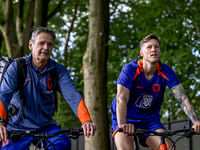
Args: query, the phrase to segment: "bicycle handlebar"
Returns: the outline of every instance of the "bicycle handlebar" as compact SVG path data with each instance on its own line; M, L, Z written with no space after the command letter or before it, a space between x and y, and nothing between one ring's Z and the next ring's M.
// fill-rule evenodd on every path
M164 139L166 138L170 140L173 144L172 148L170 149L172 150L174 146L175 150L176 145L175 147L176 142L178 142L181 138L185 137L187 138L191 138L193 135L198 134L200 133L196 133L193 128L189 129L182 129L173 131L167 130L162 132L158 132L150 130L136 129L135 128L135 132L132 134L128 134L128 136L134 136L138 137L143 136L160 136L161 138L160 137L161 141L161 145L162 144L164 143ZM176 140L175 142L168 137L175 135L178 135L178 133L183 133L183 134L178 136L181 136L177 139ZM119 127L118 132L123 132L123 130L124 129L120 128ZM153 133L150 135L148 135L144 133Z
M129 134L129 136L133 135L131 136L145 135L145 133L151 133L155 135L156 136L170 136L174 135L178 133L182 133L181 132L185 134L183 136L187 137L188 138L189 138L195 134L196 134L193 128L189 129L182 129L173 131L167 130L162 132L158 132L150 130L136 129L135 128L135 132L133 134ZM120 127L118 131L120 132L123 132L123 129L121 128Z
M8 139L16 140L20 138L21 137L29 135L35 138L42 139L40 138L45 138L45 139L53 137L58 135L62 133L63 133L67 134L69 138L77 139L80 135L83 135L83 128L76 128L72 129L68 128L67 130L63 130L53 133L50 134L42 132L43 133L38 134L34 131L28 131L30 130L24 131L8 131Z

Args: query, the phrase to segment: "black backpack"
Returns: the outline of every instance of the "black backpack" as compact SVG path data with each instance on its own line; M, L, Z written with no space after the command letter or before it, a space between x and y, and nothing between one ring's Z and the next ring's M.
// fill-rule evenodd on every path
M17 63L18 69L18 85L16 89L14 90L19 90L20 92L21 103L22 111L21 115L25 120L24 112L23 103L24 105L23 98L23 85L26 78L27 72L26 60L23 58L18 58L14 59L9 57L5 57L3 55L1 59L0 57L0 85L1 85L3 78L4 74L6 71L9 65L14 61L18 62ZM56 67L54 69L50 70L50 74L52 81L52 86L54 93L54 111L56 111L58 110L57 101L57 89L58 85L57 74ZM18 107L17 109L13 104L9 104L8 109L8 117L11 116L15 115L18 111ZM54 61L53 62L55 66L57 66L56 65Z

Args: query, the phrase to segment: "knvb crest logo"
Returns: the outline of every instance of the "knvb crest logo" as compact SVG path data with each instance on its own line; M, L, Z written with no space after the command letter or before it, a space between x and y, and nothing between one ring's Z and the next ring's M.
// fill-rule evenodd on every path
M154 84L152 87L154 92L156 92L156 93L160 91L160 85L158 84Z
M49 78L47 80L47 85L50 90L52 87L52 80L53 79Z

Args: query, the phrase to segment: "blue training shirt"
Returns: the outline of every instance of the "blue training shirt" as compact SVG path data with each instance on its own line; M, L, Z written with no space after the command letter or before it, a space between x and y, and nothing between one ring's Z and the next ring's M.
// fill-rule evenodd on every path
M166 65L161 63L162 62L158 61L157 66L156 72L150 80L147 80L143 72L142 65L143 61L142 59L140 60L135 60L125 65L122 70L117 81L116 85L120 84L129 89L130 90L130 94L129 101L127 105L127 119L126 117L127 122L145 122L150 119L155 118L160 119L160 115L159 112L161 108L161 106L163 102L165 89L166 85L171 89L173 87L179 84L181 84L180 83L177 77L172 69ZM117 120L116 115L116 96L111 105L112 120L115 121Z

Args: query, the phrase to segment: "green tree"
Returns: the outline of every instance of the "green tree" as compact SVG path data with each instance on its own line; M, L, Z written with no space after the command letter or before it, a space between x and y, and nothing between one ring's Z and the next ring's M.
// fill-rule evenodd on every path
M47 21L58 12L53 11L48 14L48 7L50 0L19 0L16 2L12 0L1 0L1 4L0 13L1 17L0 26L0 30L3 36L8 54L9 57L13 57L14 58L23 56L27 54L28 52L28 46L30 35L33 29L40 26L45 26L47 25ZM61 3L56 4L56 2L54 2L54 6L60 7Z

